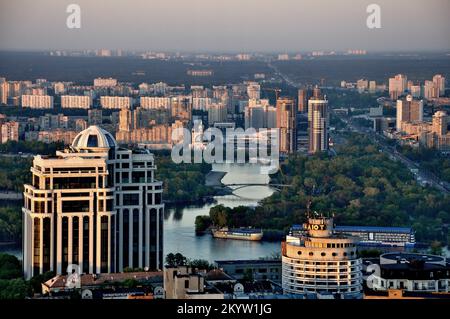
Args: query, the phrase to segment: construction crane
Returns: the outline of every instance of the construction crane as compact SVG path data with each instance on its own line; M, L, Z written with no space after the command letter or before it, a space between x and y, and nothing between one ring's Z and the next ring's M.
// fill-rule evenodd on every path
M270 91L275 92L275 103L278 99L279 95L280 92L281 94L281 89L273 88L263 88L264 91Z

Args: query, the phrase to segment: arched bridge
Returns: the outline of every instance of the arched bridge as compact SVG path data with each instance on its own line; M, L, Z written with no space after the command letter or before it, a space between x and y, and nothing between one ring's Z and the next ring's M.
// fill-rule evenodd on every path
M280 190L284 187L292 187L292 185L286 184L276 184L268 183L270 184L260 183L235 183L233 184L226 184L223 186L228 187L233 187L233 191L246 187L255 186L269 186L277 189Z

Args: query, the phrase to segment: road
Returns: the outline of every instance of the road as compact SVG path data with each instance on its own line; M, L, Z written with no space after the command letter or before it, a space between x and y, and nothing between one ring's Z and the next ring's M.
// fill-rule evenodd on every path
M276 66L275 66L269 62L267 65L268 65L268 67L272 69L275 75L279 77L289 85L294 87L297 88L301 87L301 85L300 84L293 81L285 74L281 73Z
M400 153L392 146L387 143L386 137L380 135L374 132L368 128L355 125L350 121L346 119L341 118L348 126L350 130L364 134L370 138L372 142L376 143L380 148L384 152L390 156L393 160L399 161L407 167L411 172L416 171L415 175L418 182L422 184L428 184L446 194L450 194L450 190L445 187L442 180L432 173L427 170L423 169L419 164L411 160Z

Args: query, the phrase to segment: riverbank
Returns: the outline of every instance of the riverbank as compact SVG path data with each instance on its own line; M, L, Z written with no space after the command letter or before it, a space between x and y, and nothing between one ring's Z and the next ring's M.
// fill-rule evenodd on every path
M214 196L216 196L217 195L213 195L209 196L205 196L201 198L197 199L187 200L163 200L164 205L165 204L166 208L174 208L186 206L199 206L207 204L211 204L215 202Z

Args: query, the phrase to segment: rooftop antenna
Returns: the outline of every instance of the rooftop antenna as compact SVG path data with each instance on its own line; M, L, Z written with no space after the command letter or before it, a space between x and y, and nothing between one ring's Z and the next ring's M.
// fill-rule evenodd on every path
M308 199L307 206L307 218L310 218L311 214L310 213L310 208L312 203L311 199Z

